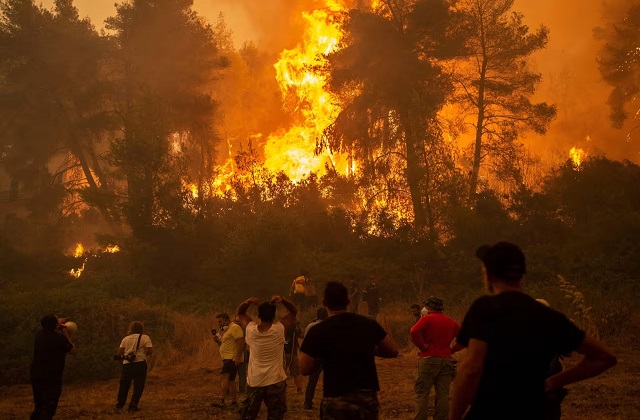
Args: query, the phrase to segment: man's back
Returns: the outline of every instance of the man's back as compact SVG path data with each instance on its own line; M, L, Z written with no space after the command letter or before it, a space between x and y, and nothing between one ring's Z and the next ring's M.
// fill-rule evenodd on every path
M451 350L450 346L453 339L457 337L460 327L458 323L441 312L433 312L420 318L416 324L411 329L411 335L414 340L417 334L421 337L427 350L426 352L421 352L420 357L438 357L447 358L451 356Z
M314 358L322 359L324 373L324 397L337 397L356 390L365 390L378 391L379 387L375 363L375 346L385 338L386 332L378 323L366 317L350 313L342 313L331 317L310 329L302 344L301 351Z
M67 338L61 333L53 331L47 332L39 331L36 335L34 346L34 354L31 369L31 375L34 377L44 377L61 378L64 368L66 355L73 347Z
M458 339L459 344L468 346L470 339L477 339L487 343L487 352L480 384L467 419L494 418L498 419L515 418L541 418L544 401L544 381L550 362L556 354L566 354L578 347L584 338L584 332L580 330L563 315L546 307L524 293L518 292L506 292L493 296L486 296L476 300L465 317Z
M274 322L267 331L260 331L258 323L251 322L247 325L246 332L246 342L250 350L250 354L247 373L247 383L252 387L258 387L271 385L278 382L286 380L286 376L283 365L283 358L285 335L285 329L281 322Z

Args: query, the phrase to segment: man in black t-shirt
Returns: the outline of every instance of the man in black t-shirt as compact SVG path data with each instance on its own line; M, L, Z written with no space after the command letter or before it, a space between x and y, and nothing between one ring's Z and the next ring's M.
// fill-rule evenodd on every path
M321 403L321 418L328 420L335 419L362 419L373 420L378 418L379 406L377 396L379 386L374 356L385 357L396 357L398 353L397 346L377 322L369 318L348 312L349 299L346 287L340 283L330 281L325 288L323 305L327 307L329 315L328 319L310 329L302 344L300 351L300 367L303 375L310 375L322 366L324 373L324 397Z
M34 353L30 372L34 401L34 410L31 415L31 420L52 419L56 411L62 388L62 376L65 364L66 353L75 354L76 350L60 320L54 315L47 315L41 319L42 330L37 333L35 338Z
M562 314L546 307L523 292L521 281L526 271L524 254L515 244L501 242L491 246L486 245L478 248L477 255L483 262L485 285L490 295L479 298L472 305L464 319L457 342L469 350L459 370L454 386L454 394L450 410L450 420L468 419L521 420L543 420L546 400L553 397L565 385L597 375L616 364L616 359L605 347L579 329ZM573 351L584 354L585 358L573 368L546 378L550 360L557 354L566 354Z

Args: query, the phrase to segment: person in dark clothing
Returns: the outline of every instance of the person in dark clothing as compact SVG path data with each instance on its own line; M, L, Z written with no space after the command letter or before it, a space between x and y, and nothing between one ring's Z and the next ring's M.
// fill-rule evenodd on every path
M308 410L313 409L313 399L315 395L316 386L323 368L319 367L316 371L309 375L308 383L305 392L304 408ZM319 307L316 312L316 318L314 321L307 325L304 335L306 337L310 329L328 318L328 313L325 307Z
M368 309L368 313L371 318L375 320L379 312L380 302L379 291L377 285L377 277L371 275L369 281L369 283L364 290L363 296L363 300L367 303Z
M34 410L31 415L31 420L38 420L53 419L56 412L62 389L62 377L65 365L66 354L76 354L76 348L70 340L69 335L60 319L54 315L46 315L40 321L42 330L37 333L35 338L33 359L31 366L30 373L34 402Z
M491 246L486 245L479 248L476 253L483 263L485 286L490 295L479 298L471 306L464 319L457 340L458 344L468 348L467 354L458 372L454 386L454 393L450 409L450 420L468 419L525 420L540 420L544 418L546 395L553 394L566 385L598 375L617 363L616 359L607 348L575 326L562 314L542 305L524 293L521 282L526 270L524 255L518 246L504 241ZM585 355L584 359L574 367L546 378L549 362L555 354L565 354L572 351Z
M418 322L422 316L421 309L420 305L416 304L412 304L410 308L411 310L411 314L414 316L415 320L414 324Z
M329 318L310 329L300 349L300 367L303 375L309 375L315 372L322 366L324 373L324 396L321 404L320 415L322 419L377 419L379 410L377 395L379 386L374 356L385 357L398 357L398 347L375 320L346 311L349 304L348 292L345 286L336 282L329 282L325 288L323 304L328 310Z

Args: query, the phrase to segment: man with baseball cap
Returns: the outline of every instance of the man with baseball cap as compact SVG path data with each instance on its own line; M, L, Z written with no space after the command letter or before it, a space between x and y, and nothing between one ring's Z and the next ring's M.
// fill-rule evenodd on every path
M416 393L416 420L427 420L429 395L432 387L435 387L435 420L447 420L449 404L449 389L454 370L454 362L450 356L462 347L451 348L452 343L460 331L460 325L449 317L443 314L444 306L443 300L434 296L430 296L425 303L427 314L421 317L417 323L411 328L411 340L421 353L418 368L418 376L415 387Z
M476 300L467 312L457 339L458 343L469 349L459 370L454 386L454 393L450 411L450 420L469 419L492 419L496 420L517 419L524 420L543 419L546 401L565 385L598 375L617 363L616 359L607 348L578 328L562 314L540 304L524 292L521 279L526 272L525 256L517 245L506 242L500 242L494 245L482 245L475 254L482 261L485 286L489 294ZM545 379L549 363L554 354L566 354L573 351L583 354L584 358L575 366Z

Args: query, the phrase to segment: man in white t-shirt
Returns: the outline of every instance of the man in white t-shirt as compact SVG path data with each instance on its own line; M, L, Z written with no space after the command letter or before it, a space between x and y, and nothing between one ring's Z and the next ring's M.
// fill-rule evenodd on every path
M295 320L298 310L294 303L280 296L273 296L270 301L261 303L258 298L252 297L241 303L238 309L238 317L241 323L245 325L245 341L250 350L247 372L247 396L240 411L242 420L254 420L259 412L263 400L268 412L268 420L278 420L283 418L287 410L286 401L286 380L287 376L284 369L283 359L285 336L285 332ZM289 312L278 321L275 321L276 305L280 301ZM251 305L257 305L259 323L254 322L246 312Z

